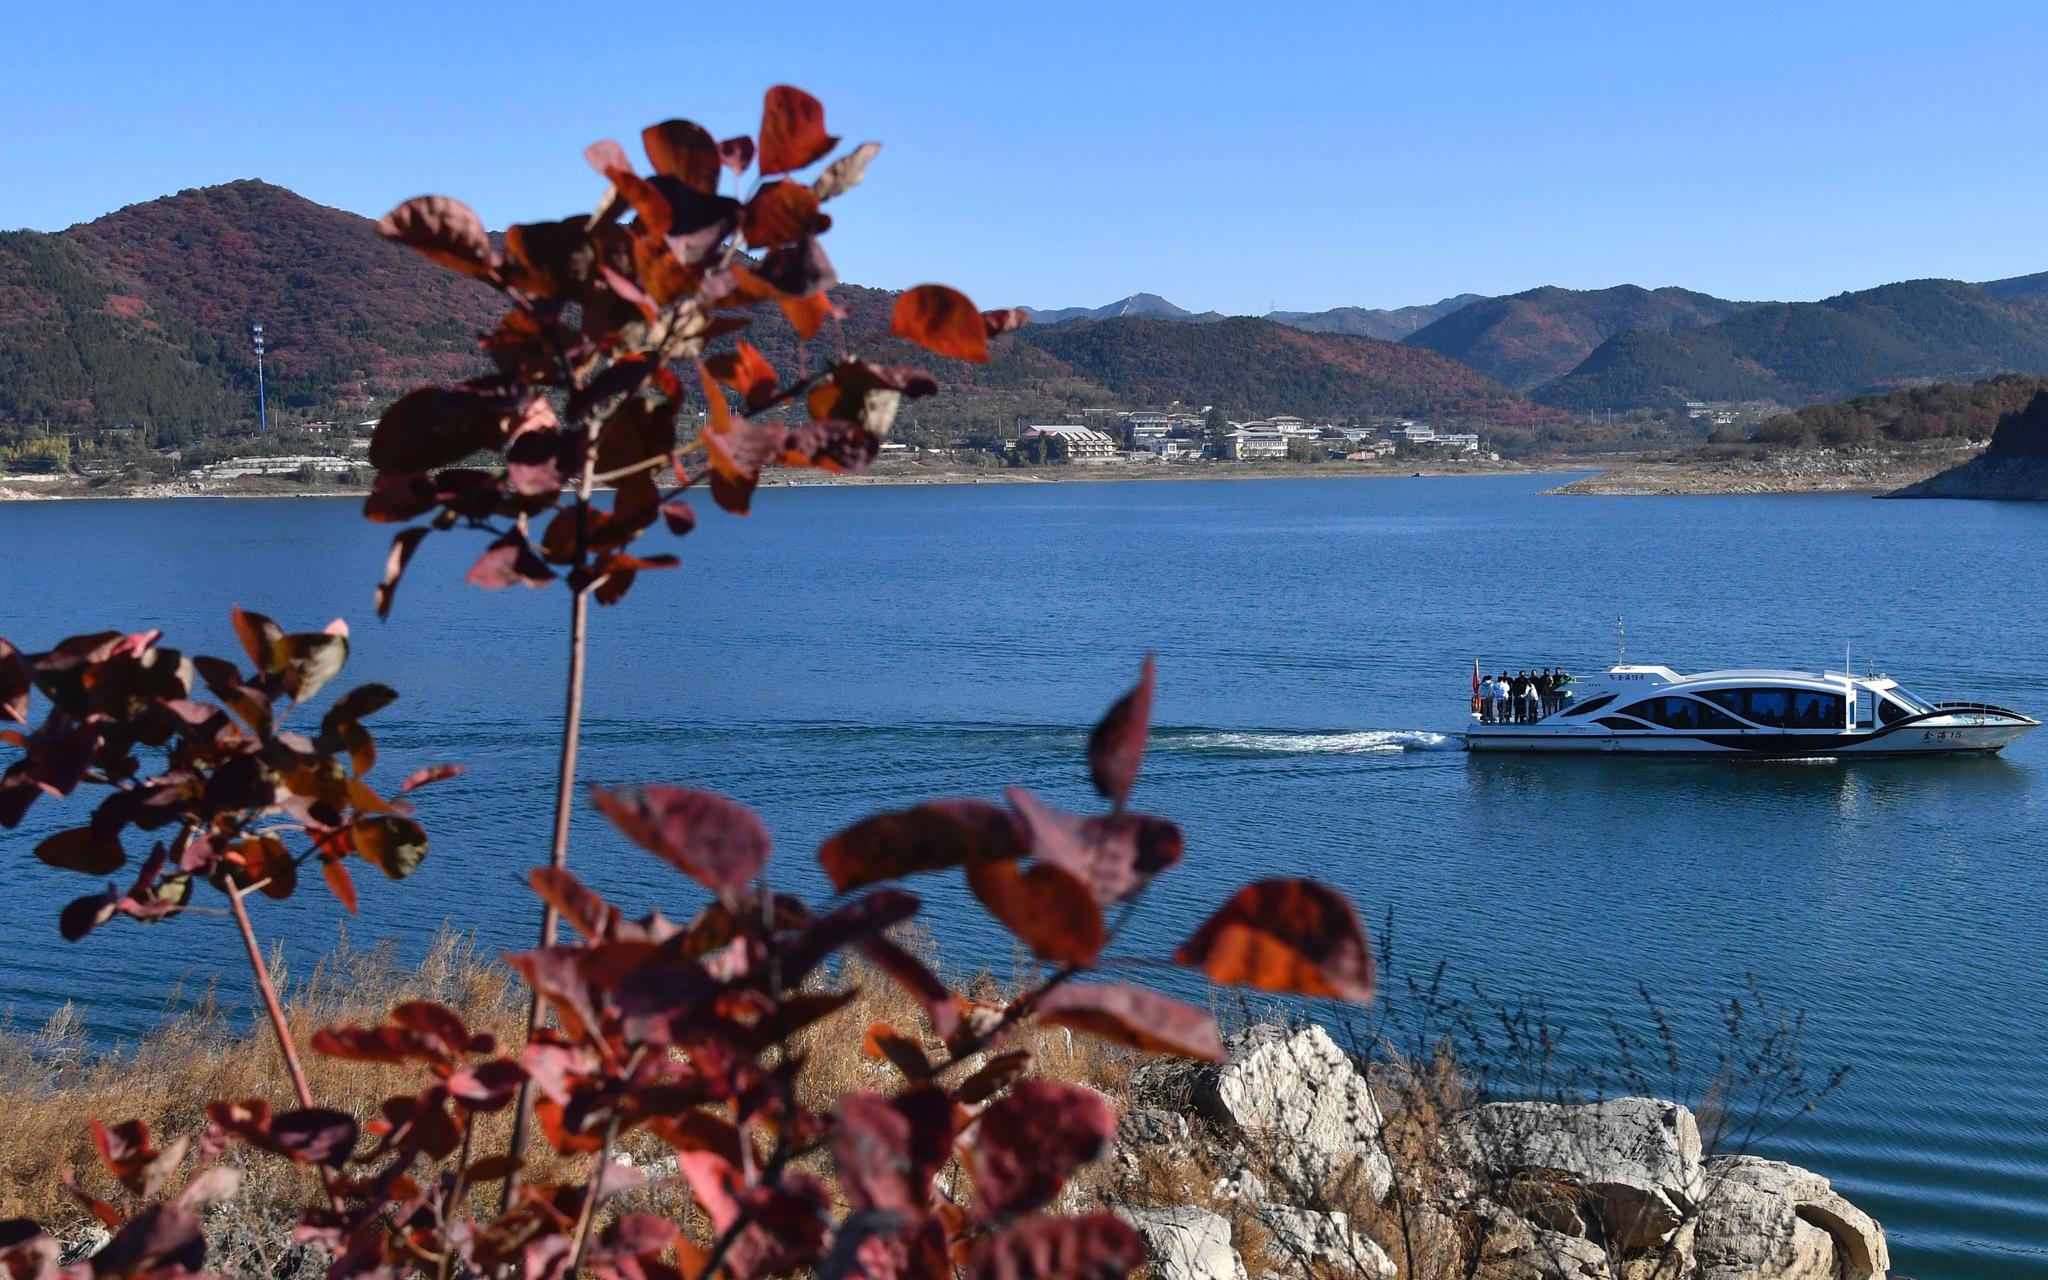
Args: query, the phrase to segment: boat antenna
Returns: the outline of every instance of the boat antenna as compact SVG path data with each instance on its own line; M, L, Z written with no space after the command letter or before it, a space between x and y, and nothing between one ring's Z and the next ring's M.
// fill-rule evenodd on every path
M1615 619L1615 625L1617 632L1617 666L1625 665L1625 625L1622 617L1618 614Z

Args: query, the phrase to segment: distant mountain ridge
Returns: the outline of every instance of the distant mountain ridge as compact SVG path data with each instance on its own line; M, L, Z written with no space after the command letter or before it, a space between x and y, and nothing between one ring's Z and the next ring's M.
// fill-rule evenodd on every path
M2048 303L2034 299L2029 286L2015 281L1992 282L2006 293L1955 280L1916 280L1838 295L1820 302L1753 306L1718 322L1664 332L1636 330L1612 335L1567 375L1531 391L1535 399L1572 410L1668 407L1687 401L1773 400L1796 405L1893 390L1918 383L2048 371Z
M1758 304L1734 302L1675 287L1646 289L1632 284L1597 290L1573 290L1549 285L1511 295L1478 300L1438 319L1406 338L1410 344L1426 347L1482 370L1511 388L1525 391L1568 374L1613 334L1630 331L1666 332L1721 320Z
M1400 341L1427 325L1469 304L1483 300L1483 295L1466 293L1431 304L1389 309L1342 307L1315 312L1273 310L1260 317L1299 330ZM1073 321L1139 317L1189 323L1212 323L1229 317L1215 311L1195 312L1182 308L1154 293L1138 293L1099 307L1071 307L1052 309L1026 308L1035 324L1054 325Z

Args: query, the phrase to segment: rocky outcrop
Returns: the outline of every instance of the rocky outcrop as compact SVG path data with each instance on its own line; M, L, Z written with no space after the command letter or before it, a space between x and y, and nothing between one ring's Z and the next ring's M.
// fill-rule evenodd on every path
M1699 1126L1688 1107L1657 1098L1631 1097L1584 1104L1509 1102L1477 1106L1445 1118L1430 1174L1407 1179L1396 1196L1381 1107L1359 1066L1319 1028L1257 1026L1228 1038L1224 1064L1150 1063L1137 1072L1119 1136L1126 1171L1136 1179L1152 1158L1147 1192L1200 1203L1122 1211L1145 1239L1156 1273L1167 1280L1236 1280L1250 1262L1251 1279L1339 1276L1394 1280L1397 1256L1412 1248L1411 1274L1463 1274L1481 1280L1886 1280L1889 1261L1882 1229L1814 1173L1778 1162L1743 1156L1703 1157Z
M1364 1280L1393 1280L1397 1270L1394 1261L1376 1241L1351 1227L1349 1216L1344 1212L1307 1210L1273 1204L1259 1209L1258 1217L1269 1233L1268 1251L1291 1264L1287 1270L1292 1274L1313 1274L1325 1269Z
M1744 1280L1762 1276L1799 1280L1881 1280L1890 1266L1885 1236L1876 1222L1833 1190L1827 1179L1796 1166L1750 1156L1715 1156L1704 1162L1708 1187L1696 1244L1700 1280Z
M2040 392L2026 407L2000 418L1989 447L1980 456L1884 496L1896 498L1950 498L2004 500L2048 500L2048 392Z
M1571 1217L1549 1225L1586 1234L1625 1254L1669 1244L1680 1227L1696 1215L1704 1187L1701 1139L1690 1109L1657 1098L1627 1098L1576 1106L1534 1102L1485 1105L1457 1118L1451 1131L1455 1157L1498 1191L1509 1191L1530 1173L1563 1174L1565 1195L1545 1198L1550 1213Z
M1379 1142L1384 1118L1362 1073L1319 1025L1298 1030L1260 1024L1230 1038L1228 1063L1197 1075L1191 1097L1198 1112L1224 1134L1270 1158L1269 1178L1299 1199L1340 1200L1359 1188L1376 1201L1385 1199L1393 1183L1392 1167Z
M1135 1229L1144 1242L1156 1280L1247 1280L1246 1268L1233 1246L1230 1223L1218 1215L1189 1205L1163 1208L1122 1208L1116 1212Z

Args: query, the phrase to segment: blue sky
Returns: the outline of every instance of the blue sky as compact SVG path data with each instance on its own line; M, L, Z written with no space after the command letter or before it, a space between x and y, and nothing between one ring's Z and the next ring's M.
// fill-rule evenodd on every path
M181 188L256 176L373 217L407 196L438 190L470 201L493 226L585 209L597 193L580 148L677 114L727 133L753 129L762 87L794 82L824 99L833 131L886 146L827 241L845 279L893 287L936 279L966 287L984 306L1097 304L1139 289L1224 312L1396 305L1540 285L1677 284L1739 298L1810 298L1916 275L1983 279L2048 269L2048 178L2037 64L2048 23L2043 4L1120 4L545 5L362 3L34 5L12 10L0 59L1 226L54 229Z

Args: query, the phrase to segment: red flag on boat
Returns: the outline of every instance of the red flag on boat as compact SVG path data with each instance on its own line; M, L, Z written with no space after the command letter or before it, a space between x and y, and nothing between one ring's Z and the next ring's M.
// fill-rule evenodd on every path
M1475 696L1480 692L1481 682L1480 667L1479 660L1475 658L1474 660L1472 680L1472 691Z

